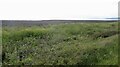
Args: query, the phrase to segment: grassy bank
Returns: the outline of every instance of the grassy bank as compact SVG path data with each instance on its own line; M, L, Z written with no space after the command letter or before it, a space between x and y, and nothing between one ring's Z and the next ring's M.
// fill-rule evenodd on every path
M69 65L73 64L90 65L113 65L118 64L118 60L117 62L118 56L118 24L117 22L115 23L78 23L72 24L74 23L66 24L58 24L42 26L33 26L29 27L25 26L18 26L10 27L4 26L3 29L3 41L2 39L3 47L3 64L8 65L8 64L12 65L16 65L21 64L26 65L64 65L68 64Z

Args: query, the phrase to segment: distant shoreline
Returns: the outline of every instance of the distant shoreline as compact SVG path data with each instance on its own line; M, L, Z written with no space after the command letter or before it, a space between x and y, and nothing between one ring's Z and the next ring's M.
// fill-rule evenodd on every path
M32 22L32 21L36 22L49 21L72 21L85 22L92 22L90 21L97 22L115 22L119 20L117 19L111 19L113 20L109 19L87 19L85 20L0 20L0 21L4 22L8 21L7 22L9 21L10 22L14 21L13 22L17 21L17 22L21 21L19 22L25 22L23 21L29 22L27 21Z
M105 23L114 22L118 22L118 20L2 20L0 21L2 24L2 26L29 26L36 25L40 26L43 25L54 24L67 23Z

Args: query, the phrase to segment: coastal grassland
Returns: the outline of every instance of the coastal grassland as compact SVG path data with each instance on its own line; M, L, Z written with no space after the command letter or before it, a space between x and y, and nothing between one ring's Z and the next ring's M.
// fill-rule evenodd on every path
M11 27L7 26L3 26L2 32L3 36L2 42L3 46L3 65L46 65L72 65L70 64L78 65L76 64L85 65L114 65L118 64L118 33L119 35L118 28L118 23L116 22L112 22L110 23L71 23L63 24L65 23L59 24L55 24L43 26L38 26L36 25L28 27L29 26L13 26Z
M2 26L0 26L0 67L2 64Z

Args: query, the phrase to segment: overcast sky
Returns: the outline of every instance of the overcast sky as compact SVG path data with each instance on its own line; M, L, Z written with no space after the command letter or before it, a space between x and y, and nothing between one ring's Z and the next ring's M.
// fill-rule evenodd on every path
M70 20L75 19L82 19L101 18L105 18L118 17L118 4L119 0L0 0L0 19L3 20L41 20L58 19L66 19Z

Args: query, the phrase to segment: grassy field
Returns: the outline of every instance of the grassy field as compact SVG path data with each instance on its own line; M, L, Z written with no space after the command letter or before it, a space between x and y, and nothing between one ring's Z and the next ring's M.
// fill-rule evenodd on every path
M2 64L2 26L0 24L0 67Z
M30 27L24 26L14 26L10 27L6 26L3 26L2 33L3 31L3 37L2 42L3 46L3 51L2 55L3 59L3 65L46 65L74 65L78 64L83 65L114 65L118 64L118 23L116 22L112 23L106 23L102 22L104 23L72 23L47 25L43 26L39 26L35 25Z

